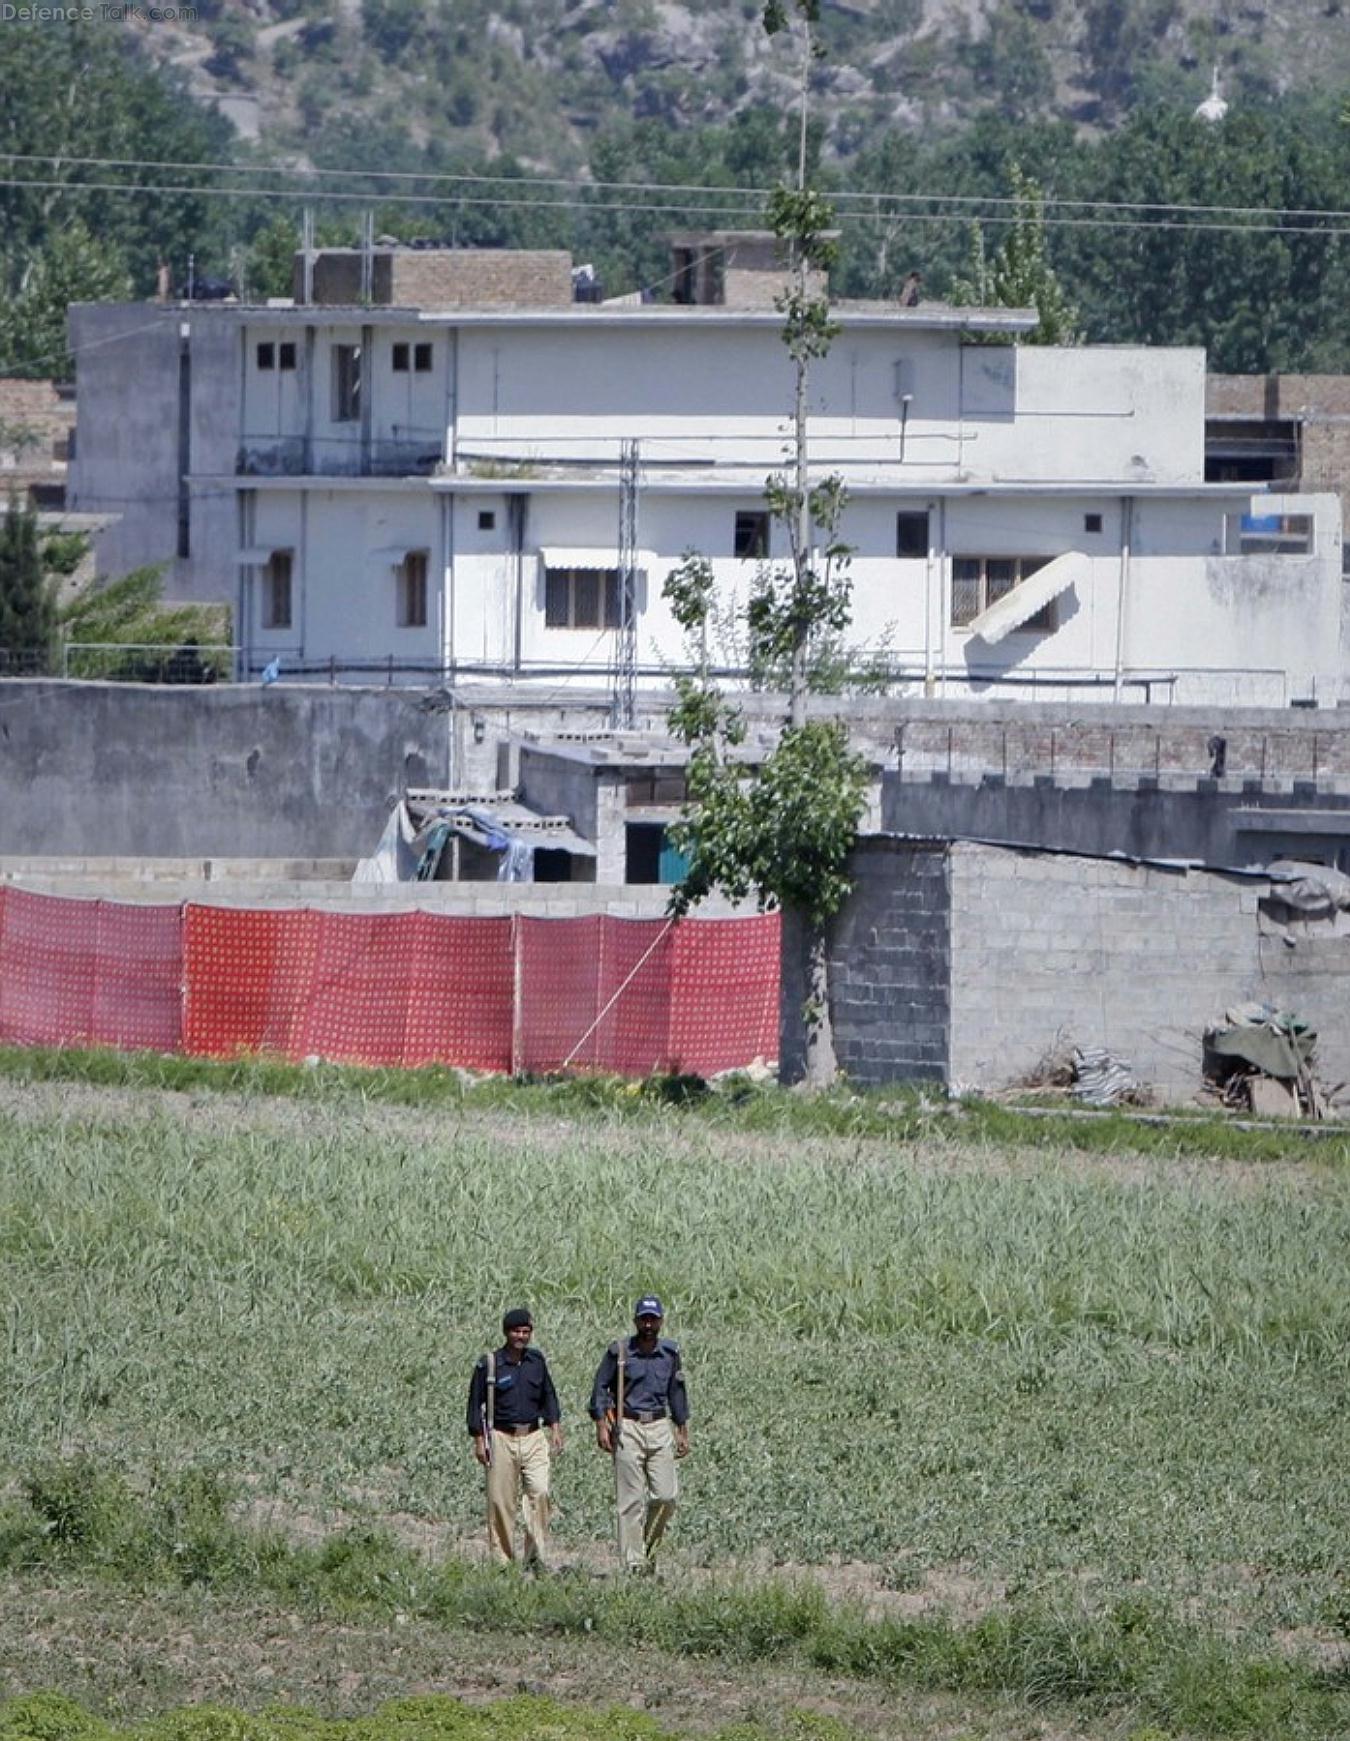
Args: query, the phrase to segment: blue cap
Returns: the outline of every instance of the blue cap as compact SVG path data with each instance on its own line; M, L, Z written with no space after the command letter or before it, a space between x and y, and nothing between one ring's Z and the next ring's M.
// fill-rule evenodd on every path
M646 1316L652 1316L663 1319L665 1314L661 1300L656 1295L645 1295L638 1300L634 1308L634 1319Z

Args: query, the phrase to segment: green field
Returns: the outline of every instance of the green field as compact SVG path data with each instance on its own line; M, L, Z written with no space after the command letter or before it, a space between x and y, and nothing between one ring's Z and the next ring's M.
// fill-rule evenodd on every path
M1248 1160L1221 1133L1188 1137L1182 1157L1150 1131L1100 1154L1065 1147L1057 1127L930 1115L829 1122L804 1108L745 1112L468 1096L394 1108L351 1090L295 1097L88 1087L0 1080L0 1250L4 1287L3 1452L10 1479L9 1560L17 1579L129 1582L376 1614L383 1604L437 1626L650 1639L673 1656L748 1658L984 1696L1055 1700L1085 1721L1151 1722L1160 1733L1321 1735L1350 1724L1350 1170L1342 1144L1255 1141ZM696 1419L667 1576L642 1622L604 1581L612 1528L607 1467L593 1448L583 1405L596 1359L646 1288L663 1293L685 1355ZM532 1304L572 1434L555 1476L558 1550L577 1576L520 1590L473 1568L482 1502L462 1423L468 1368L507 1304ZM215 1521L190 1573L145 1546L169 1505ZM133 1524L63 1529L61 1505L122 1512ZM1210 1683L1247 1677L1252 1700L1216 1704Z

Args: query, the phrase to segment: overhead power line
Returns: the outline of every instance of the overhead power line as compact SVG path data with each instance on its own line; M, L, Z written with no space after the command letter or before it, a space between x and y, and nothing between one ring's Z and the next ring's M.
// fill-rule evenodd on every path
M310 184L330 180L389 181L467 187L501 187L523 190L566 188L582 199L593 192L707 195L727 199L763 200L769 190L737 184L691 183L536 176L505 176L461 171L353 170L294 165L235 164L72 155L0 152L0 162L199 172L214 174L282 176ZM1046 207L1082 211L1130 212L1204 216L1329 219L1350 222L1350 209L1237 205L1064 197L1045 191L1042 196ZM968 194L926 191L904 192L846 188L827 190L829 200L892 206L921 205L1019 207L1026 202L1016 195ZM304 197L329 199L372 198L372 193L349 195L309 187ZM390 193L378 197L404 202L418 196ZM286 191L254 189L249 192L264 196Z
M629 202L523 197L407 194L387 197L394 203L436 208L486 208L527 211L581 210L586 212L667 215L687 214L738 220L764 217L763 208L719 206L693 201ZM194 198L248 198L296 203L316 200L369 206L373 196L365 193L325 191L319 194L263 187L217 187L186 183L171 184L75 181L13 177L0 179L0 188L65 192L73 195L92 192L144 196L148 194ZM1263 222L1261 208L1250 208L1251 222L1226 222L1162 217L1043 217L1047 228L1157 232L1161 230L1240 234L1281 234L1326 238L1350 235L1350 223ZM890 213L850 209L835 213L840 222L863 223L885 215L910 224L970 222L983 214L906 211ZM982 215L991 224L1015 222L1016 212L996 212ZM1315 213L1308 217L1350 219L1350 213ZM991 197L990 204L1002 205L1009 202Z

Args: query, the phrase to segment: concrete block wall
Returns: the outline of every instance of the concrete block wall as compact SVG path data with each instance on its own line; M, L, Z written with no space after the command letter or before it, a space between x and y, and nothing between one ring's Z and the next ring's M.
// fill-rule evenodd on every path
M860 843L853 860L854 893L832 929L830 948L831 1005L839 1066L852 1080L867 1083L948 1078L950 1040L951 908L950 851L945 843L919 843L872 837Z
M1263 879L1232 877L1216 871L1174 871L1066 855L1045 855L957 842L951 849L951 1078L958 1082L992 1089L1024 1078L1050 1052L1074 1045L1105 1046L1129 1059L1138 1075L1171 1099L1189 1099L1201 1084L1202 1032L1232 1004L1250 999L1275 1002L1297 1010L1320 1029L1320 1074L1332 1082L1350 1076L1350 937L1306 935L1291 947L1279 936L1263 934L1260 909L1271 888Z

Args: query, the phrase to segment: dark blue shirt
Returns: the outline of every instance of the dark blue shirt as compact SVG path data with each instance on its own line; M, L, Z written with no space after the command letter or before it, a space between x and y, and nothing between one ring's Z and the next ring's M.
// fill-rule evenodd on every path
M660 1338L650 1354L639 1351L636 1336L629 1336L624 1345L624 1411L638 1414L665 1411L676 1426L683 1426L689 1419L689 1408L679 1349L675 1342ZM613 1344L606 1352L596 1373L589 1412L597 1420L614 1407L617 1376L617 1344Z
M532 1347L526 1349L518 1363L510 1358L508 1346L504 1346L495 1353L493 1412L494 1424L498 1426L536 1426L541 1420L548 1426L560 1421L560 1409L552 1379L542 1352ZM484 1405L486 1394L486 1357L481 1357L474 1366L468 1397L467 1421L469 1435L479 1435L484 1429Z

